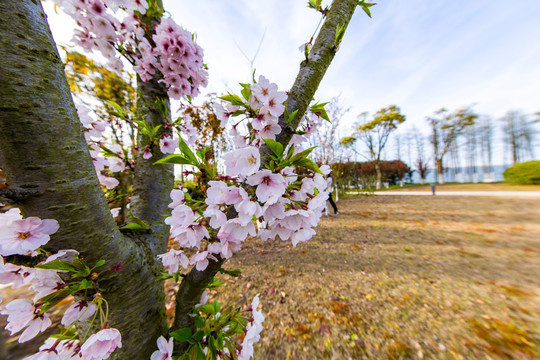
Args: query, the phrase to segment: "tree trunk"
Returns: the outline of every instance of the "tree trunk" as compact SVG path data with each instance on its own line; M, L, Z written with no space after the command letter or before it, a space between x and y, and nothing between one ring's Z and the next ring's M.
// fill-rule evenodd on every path
M439 184L444 184L443 166L442 158L440 159L436 159L436 165L438 177L438 180Z
M118 273L108 271L100 275L99 284L110 307L110 326L118 328L122 335L123 348L114 353L114 358L131 359L148 359L155 347L155 339L166 332L163 284L157 280L159 269L145 242L138 234L123 236L117 228L106 203L94 169L71 96L64 70L46 21L40 2L34 0L0 1L2 20L0 24L0 99L0 167L4 170L9 188L1 194L14 200L24 215L56 219L60 225L59 231L52 236L48 246L49 250L75 249L92 264L103 258L107 267L121 263L124 269Z
M377 175L376 184L376 190L380 190L382 186L382 174L380 168L380 163L381 162L377 161L375 163L376 177Z
M154 255L165 253L167 249L169 234L169 226L163 223L163 215L171 212L167 205L171 202L170 193L174 185L173 165L153 165L154 162L163 157L159 147L154 145L151 149L153 156L149 159L143 159L144 149L148 142L147 137L140 133L137 136L137 145L139 150L136 156L135 175L133 185L133 194L131 198L131 208L134 215L151 225L151 232L145 235ZM137 102L137 115L145 122L152 127L164 124L168 120L160 111L152 106L157 101L165 101L168 115L170 112L170 107L166 89L157 79L153 79L148 82L144 82L137 78L138 97ZM163 134L163 125L157 135Z

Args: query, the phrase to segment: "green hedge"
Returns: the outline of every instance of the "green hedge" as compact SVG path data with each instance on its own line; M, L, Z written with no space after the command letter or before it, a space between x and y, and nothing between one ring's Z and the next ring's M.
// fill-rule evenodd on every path
M527 161L529 162L520 163L516 164L509 168L504 171L503 175L506 181L510 183L523 184L540 184L540 161Z

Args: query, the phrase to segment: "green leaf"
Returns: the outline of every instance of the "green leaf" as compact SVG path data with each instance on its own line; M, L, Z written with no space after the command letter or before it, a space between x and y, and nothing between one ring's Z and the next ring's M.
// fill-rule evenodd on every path
M301 158L303 159L299 159L293 162L293 164L299 166L304 167L308 169L321 174L322 175L324 175L319 168L318 165L311 160L306 158Z
M245 103L242 100L238 95L234 95L229 93L229 94L218 98L229 102L233 105L246 107Z
M274 154L278 157L283 153L284 148L282 144L274 140L270 139L263 139L267 146L271 149Z
M52 270L73 271L75 271L80 270L70 262L61 260L57 260L50 262L36 265L35 268L41 269Z
M206 356L203 349L202 348L201 344L199 344L197 350L197 360L206 360Z
M124 226L120 227L120 229L144 229L146 228L136 223L130 223Z
M221 268L220 271L220 273L226 274L231 276L234 277L238 277L240 276L242 272L241 269L226 270L226 269Z
M336 28L335 42L334 46L337 48L342 41L345 31L345 25L340 25L338 24Z
M185 157L185 156L177 154L169 154L163 158L153 163L154 165L161 164L177 164L192 165L196 166L196 162L195 164L190 160Z
M248 101L251 94L251 85L249 84L244 83L240 83L240 84L242 87L241 93L245 100Z
M163 125L157 125L156 127L152 128L151 132L149 137L152 139L154 139L155 138L157 133L162 126Z
M201 330L200 330L193 334L192 339L196 342L198 342L202 340L205 335L205 332Z
M98 261L94 267L95 268L102 266L106 263L106 260L102 259Z
M290 125L298 112L298 109L296 110L291 114L290 114L288 119L287 120L287 125Z
M110 100L106 100L107 104L114 108L116 111L118 117L125 118L125 112L123 108L118 104L115 102Z
M287 158L291 158L293 156L294 152L294 147L292 144L289 148L287 155Z
M139 228L145 229L148 230L149 228L148 223L139 218L135 216L130 212L127 217L129 217L127 218L133 222L131 223L134 223L140 226ZM125 227L131 224L129 224L125 226L122 228L127 228ZM132 227L131 227L133 229L137 229Z
M192 161L192 163L196 166L198 166L198 160L197 158L186 143L184 141L180 136L179 138L179 148L186 158Z
M369 8L377 4L375 3L366 3L365 0L359 0L358 5L359 6L361 6L364 12L371 18L372 16Z
M315 114L329 122L331 122L331 121L326 111L325 106L328 102L324 103L317 103L310 107L310 111Z
M321 10L321 6L322 0L309 0L308 5L308 7L318 10L318 11Z
M217 357L217 342L215 338L211 336L207 338L208 345L209 355L211 359L216 359Z
M219 287L225 284L225 282L220 280L216 277L214 277L210 282L207 287L208 288L210 289Z
M215 315L216 313L215 308L213 304L205 304L200 306L196 308L196 310L203 313L211 315Z
M207 152L213 149L207 145L202 151L196 151L197 155L202 162L205 162L205 156Z
M192 338L192 332L190 328L181 328L183 329L179 329L172 332L170 332L170 336L174 338L176 340L180 342L185 342Z
M93 288L93 282L91 280L83 279L81 282L81 286L80 288L81 290L85 289L89 289Z
M44 303L41 307L40 310L40 314L43 314L50 309L56 305L71 294L70 290L68 288L64 288L55 292L44 297L37 301Z
M294 155L291 159L291 161L295 162L296 161L303 158L307 158L308 155L312 152L315 147L311 147L311 148L306 149Z
M115 157L122 158L121 156L104 146L102 145L98 146L100 147L102 151L100 152L102 153L106 156L110 156Z
M204 320L199 316L198 315L195 319L195 324L196 328L202 328L206 325Z

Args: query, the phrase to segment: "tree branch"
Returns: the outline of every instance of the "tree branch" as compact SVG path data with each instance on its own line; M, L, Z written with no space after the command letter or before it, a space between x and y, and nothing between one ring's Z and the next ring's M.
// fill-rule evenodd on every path
M156 144L151 149L153 156L149 159L143 159L144 148L148 143L148 139L139 132L136 139L139 150L136 156L136 168L133 185L133 194L131 198L131 210L135 216L147 222L151 227L152 232L145 236L153 255L166 253L170 229L163 221L162 215L169 212L168 204L171 202L170 193L174 185L173 165L153 165L154 161L164 156ZM143 82L137 76L137 87L139 96L137 103L137 114L142 120L152 127L165 124L170 116L170 105L166 90L162 84L158 83L158 79L153 79L148 82ZM163 114L153 106L157 100L166 102L167 114ZM162 136L164 130L162 125L157 135Z
M276 136L276 140L284 145L288 144L305 113L321 81L336 53L335 43L336 31L338 25L346 29L358 4L358 0L334 0L327 14L326 20L322 26L307 59L302 62L296 79L292 87L289 92L286 104L287 110L290 115L297 110L299 110L289 127L283 114L279 119L279 124L282 129L281 133ZM265 145L261 149L261 157L265 156L269 154L269 150Z

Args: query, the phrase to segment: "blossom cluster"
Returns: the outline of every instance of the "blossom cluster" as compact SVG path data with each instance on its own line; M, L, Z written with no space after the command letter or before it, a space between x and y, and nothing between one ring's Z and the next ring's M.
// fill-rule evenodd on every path
M163 18L160 13L147 14L150 10L149 5L156 1L136 0L56 0L65 12L72 17L78 26L73 40L87 52L98 51L107 59L110 68L120 70L123 66L119 53L134 65L134 69L143 81L148 81L153 78L159 78L166 87L171 98L178 99L184 96L196 97L199 93L199 88L207 85L208 75L203 62L203 49L193 41L193 35L178 25L171 18ZM150 18L151 24L145 23L145 13ZM155 5L153 11L159 11Z
M4 257L15 255L36 256L41 253L40 247L46 244L50 239L50 235L56 233L59 228L58 222L53 219L41 219L37 217L22 218L19 209L13 208L0 215L0 284L10 284L14 289L26 285L36 293L32 301L27 299L16 299L4 305L0 311L1 315L7 315L7 324L5 328L12 334L22 332L18 339L18 343L23 343L32 339L52 325L50 317L47 312L51 307L48 302L52 300L68 286L57 273L64 271L55 269L53 264L73 262L78 254L76 250L61 250L47 257L45 261L35 267L28 267L11 263L5 261ZM121 336L117 329L109 328L105 328L92 335L82 344L76 339L49 338L37 353L26 358L35 360L40 359L51 359L60 360L77 358L90 360L99 359L107 359L116 348L121 346ZM98 302L94 300L89 303L85 300L80 300L71 305L65 312L61 320L62 325L68 327L78 321L83 321L94 315L98 308Z
M274 165L261 169L261 160L260 146L275 143L274 138L281 130L277 120L284 112L285 93L278 91L277 86L261 76L258 82L247 88L244 102L238 97L223 97L235 101L216 108L223 127L232 122L231 118L244 114L244 118L231 126L236 129L243 120L249 123L253 133L247 136L238 135L236 141L238 148L224 155L225 170L223 174L217 174L208 182L204 202L185 198L183 191L175 189L171 193L172 203L168 206L173 209L171 215L164 222L172 227L170 236L176 245L167 253L159 255L167 271L171 274L177 273L180 267L186 268L193 264L200 271L204 270L211 261L217 261L217 256L227 259L240 250L243 242L248 236L259 237L263 240L272 239L290 240L295 247L300 242L309 240L315 233L314 228L318 224L328 196L328 186L324 176L330 169L326 166L319 168L305 157L310 153L292 143L285 149L281 145L281 153L275 154ZM307 163L316 171L309 171L301 176L295 173L295 166ZM190 258L183 252L187 248L196 249L196 253ZM295 140L299 146L303 139L299 137ZM313 129L313 121L306 124Z
M250 360L253 356L253 344L260 340L260 334L262 330L262 324L264 320L264 317L262 313L262 310L258 310L259 304L259 295L256 295L251 304L252 314L250 321L246 327L246 333L243 341L241 346L241 350L238 355L238 360Z

